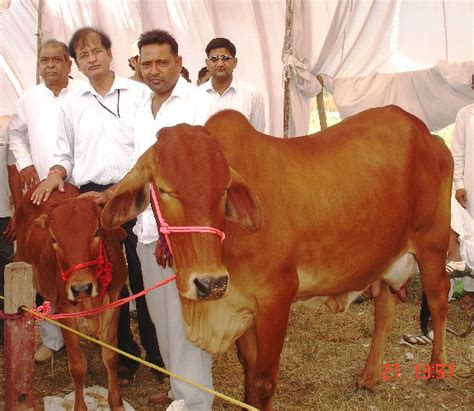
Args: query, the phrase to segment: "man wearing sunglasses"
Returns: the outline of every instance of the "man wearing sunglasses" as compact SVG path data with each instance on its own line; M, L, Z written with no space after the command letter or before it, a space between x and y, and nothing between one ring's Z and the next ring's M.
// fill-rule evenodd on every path
M265 108L263 95L252 85L234 77L233 73L238 61L236 57L236 47L231 41L225 38L215 38L208 43L205 50L207 55L206 61L206 65L211 76L211 80L199 86L209 94L213 102L212 113L226 109L233 109L243 113L256 130L263 132L265 128Z

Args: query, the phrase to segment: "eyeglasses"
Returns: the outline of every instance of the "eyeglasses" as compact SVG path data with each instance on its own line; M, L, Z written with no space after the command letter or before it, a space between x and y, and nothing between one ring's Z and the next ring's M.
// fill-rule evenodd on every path
M81 53L78 57L78 60L84 60L88 59L91 55L94 57L96 57L102 53L105 52L105 49L101 48L97 48L89 52L85 52Z
M225 63L226 63L233 59L233 57L224 55L219 55L221 56L214 56L207 59L213 63L217 63L220 59L221 60Z

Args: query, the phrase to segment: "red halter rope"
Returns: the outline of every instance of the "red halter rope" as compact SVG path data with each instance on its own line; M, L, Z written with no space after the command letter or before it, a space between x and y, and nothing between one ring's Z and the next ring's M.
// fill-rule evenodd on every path
M96 279L97 279L101 287L99 299L102 299L112 279L113 270L113 266L108 257L107 250L104 242L101 237L99 240L99 257L95 260L77 264L74 265L67 270L63 271L60 264L59 259L58 260L58 264L61 269L61 276L64 282L67 282L71 274L75 271L83 268L92 266L97 265Z
M169 238L169 233L183 233L192 232L209 233L214 234L219 236L222 244L225 238L225 233L218 229L212 227L206 226L170 226L164 219L161 212L158 201L158 197L154 185L150 184L151 195L153 208L155 212L158 219L159 225L159 233L163 234L165 239L166 243L161 243L162 247L167 246L169 253L164 250L169 260L172 256L172 249L171 244ZM161 234L160 237L161 240Z

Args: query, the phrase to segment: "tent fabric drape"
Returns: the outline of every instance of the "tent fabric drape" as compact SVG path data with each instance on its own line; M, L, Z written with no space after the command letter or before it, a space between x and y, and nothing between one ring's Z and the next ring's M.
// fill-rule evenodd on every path
M361 77L343 78L333 79L326 77L325 82L326 86L334 95L335 102L342 119L369 108L391 104L396 104L418 117L433 131L441 129L452 123L458 111L463 107L474 102L474 94L470 86L471 73L474 73L474 62L456 63L448 64L441 62L432 68L410 72L390 74L377 73Z
M474 95L470 89L474 51L472 47L474 12L474 3L449 1L413 2L403 0L383 2L377 0L357 1L316 1L294 0L293 44L289 50L285 50L283 61L294 61L290 85L291 106L290 135L305 135L308 130L310 99L319 92L318 86L313 86L316 75L324 73L325 82L334 94L337 107L343 118L369 107L390 104L397 104L423 119L431 130L436 130L452 123L458 110L474 100ZM445 78L454 77L460 82L454 89ZM441 59L448 63L434 65Z
M67 42L78 27L90 25L100 28L111 36L114 60L112 67L120 76L129 77L132 73L128 66L130 45L144 31L156 28L168 30L177 39L184 64L195 82L199 69L205 65L205 47L213 37L227 37L236 45L238 62L235 75L257 87L265 97L267 133L282 135L283 91L281 85L281 46L284 35L285 0L260 1L234 0L194 0L160 1L140 0L132 1L122 0L104 1L82 0L44 0L43 39L54 38ZM24 90L34 85L35 74L34 69L36 58L36 37L37 5L35 0L12 0L10 8L0 15L2 30L0 41L0 50L14 70ZM83 78L74 65L72 76L78 80ZM1 114L11 114L3 103L0 108Z
M398 104L423 119L433 131L453 122L458 108L474 100L470 85L474 57L473 40L474 1L436 0L420 2L409 0L382 1L378 0L293 0L292 43L284 48L286 1L280 0L44 0L43 39L54 38L67 42L77 28L88 24L99 27L109 34L113 43L113 69L125 78L132 74L128 66L130 44L145 30L160 28L170 31L177 38L184 63L194 81L205 60L204 48L213 37L227 37L236 44L238 61L236 76L256 86L265 96L267 133L283 136L283 76L289 77L290 110L289 135L303 135L308 133L310 101L322 88L316 77L322 74L328 87L333 91L337 105L343 117L375 105ZM37 13L37 0L11 0L9 7L0 14L0 115L10 114L19 93L18 88L25 90L35 85ZM74 65L73 78L83 78Z

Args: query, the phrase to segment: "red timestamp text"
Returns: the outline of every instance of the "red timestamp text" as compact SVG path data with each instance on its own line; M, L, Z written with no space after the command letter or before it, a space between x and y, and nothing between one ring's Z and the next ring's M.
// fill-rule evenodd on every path
M455 363L437 364L432 365L428 363L421 364L416 362L413 367L415 378L419 380L424 380L437 379L439 380L452 379L455 371ZM401 368L399 363L386 363L382 365L381 381L395 381L401 378Z

